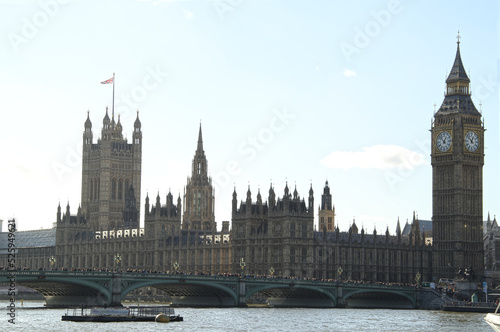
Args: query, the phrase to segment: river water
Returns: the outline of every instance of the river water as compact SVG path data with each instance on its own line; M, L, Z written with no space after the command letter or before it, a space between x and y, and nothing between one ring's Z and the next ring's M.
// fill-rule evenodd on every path
M165 324L150 322L131 322L109 323L71 322L61 321L61 316L66 313L66 309L45 309L41 301L24 301L23 306L16 301L15 324L8 323L8 312L4 304L0 310L0 331L26 331L30 332L47 331L53 332L58 331L76 332L81 331L103 332L120 331L186 331L190 332L201 331L308 331L353 331L357 332L368 331L431 331L435 332L450 331L469 331L474 332L483 331L492 332L492 328L484 321L484 313L462 313L416 310L360 309L294 309L272 308L242 308L208 309L180 308L176 309L176 313L184 317L184 322L174 322Z

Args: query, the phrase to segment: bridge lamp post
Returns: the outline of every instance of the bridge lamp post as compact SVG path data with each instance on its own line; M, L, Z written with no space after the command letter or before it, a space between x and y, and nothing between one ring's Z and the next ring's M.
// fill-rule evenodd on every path
M116 262L116 267L118 268L119 266L120 261L121 263L121 258L120 254L116 254L114 258Z
M51 266L51 270L52 269L56 261L55 257L53 256L52 255L49 259L49 262Z
M176 260L176 262L174 262L173 267L174 267L176 274L179 267L179 264Z
M269 271L271 275L272 277L275 271L273 267L271 265L271 267Z
M240 266L242 271L242 275L243 275L243 271L246 265L244 261L244 258L242 257L240 262Z
M339 281L341 281L341 275L343 272L343 270L341 266L339 266L337 271L339 275Z
M417 271L415 279L417 286L418 287L421 277L420 273L418 272Z

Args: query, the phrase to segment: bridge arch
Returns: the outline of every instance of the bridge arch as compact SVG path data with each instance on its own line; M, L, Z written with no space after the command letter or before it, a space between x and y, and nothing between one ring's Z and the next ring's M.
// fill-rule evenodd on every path
M112 295L107 286L108 281L101 281L101 283L86 279L74 278L70 280L66 277L35 275L19 275L15 277L17 284L30 288L42 294L45 298L47 307L55 307L73 305L82 305L90 306L108 304L112 304Z
M247 302L251 296L259 292L266 296L271 306L286 306L309 307L337 307L336 289L332 288L326 288L318 286L295 284L287 284L261 285L248 285L245 296Z
M132 282L121 291L121 297L122 299L130 292L136 289L150 286L162 290L172 298L172 302L176 305L195 306L238 306L238 295L236 289L232 289L224 283L219 283L212 280L197 280L180 278L178 279L160 279L148 280L136 282Z
M392 303L393 308L416 309L416 300L414 293L410 293L403 290L383 289L379 288L369 289L365 288L357 289L344 289L342 298L344 303L347 303L349 307L381 307L386 308L391 307L391 303Z

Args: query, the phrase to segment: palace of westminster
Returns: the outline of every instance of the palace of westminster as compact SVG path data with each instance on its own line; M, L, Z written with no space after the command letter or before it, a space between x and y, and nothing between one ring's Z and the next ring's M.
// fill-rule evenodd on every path
M187 182L183 199L168 194L163 202L159 195L154 199L146 195L144 207L144 227L140 228L139 217L141 192L142 134L139 116L135 119L131 143L123 138L121 122L105 114L100 137L95 141L89 115L84 123L82 170L81 206L71 214L69 203L64 209L58 206L56 223L52 229L16 232L17 245L16 263L20 268L39 269L107 269L165 271L199 274L227 274L273 275L287 277L414 283L417 274L421 274L421 281L436 281L440 278L455 278L460 268L473 268L476 276L500 282L500 251L494 251L500 244L500 232L496 221L489 218L483 228L483 202L484 128L481 115L472 102L469 79L463 66L458 42L456 57L446 82L447 88L442 104L435 114L431 130L432 146L431 156L432 172L432 221L419 221L416 217L402 229L398 221L395 234L360 231L354 221L347 232L340 232L335 223L335 210L328 182L324 186L317 212L319 224L317 231L314 226L315 205L312 187L308 190L308 197L301 197L286 186L283 193L277 193L271 184L265 201L259 192L254 196L249 189L242 198L234 190L232 200L232 221L222 221L222 227L218 231L214 213L214 192L203 145L201 124L191 172ZM7 266L7 233L0 233L0 266Z

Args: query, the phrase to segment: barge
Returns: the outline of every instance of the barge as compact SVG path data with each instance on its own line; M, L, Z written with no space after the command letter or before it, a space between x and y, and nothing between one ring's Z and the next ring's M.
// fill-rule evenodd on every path
M88 322L147 322L156 320L157 316L161 316L163 322L167 316L169 322L174 322L183 321L183 317L179 315L175 315L174 309L168 306L138 306L136 307L103 308L68 308L66 314L61 317L61 321Z

